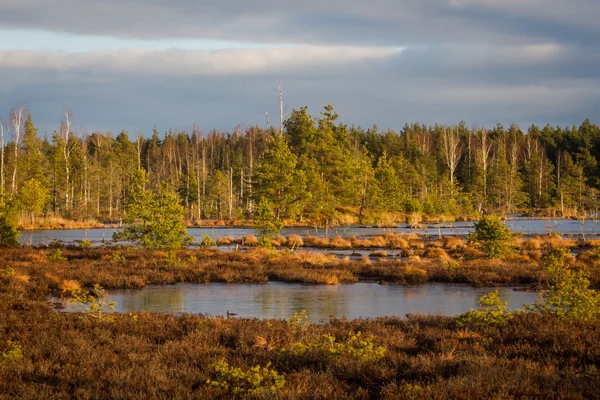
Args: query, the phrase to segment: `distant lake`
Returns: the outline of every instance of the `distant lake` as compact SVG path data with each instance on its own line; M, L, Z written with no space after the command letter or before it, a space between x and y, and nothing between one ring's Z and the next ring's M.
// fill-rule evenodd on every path
M473 230L473 222L451 222L453 223L430 224L424 224L422 228L412 229L404 223L395 228L382 228L358 226L329 228L331 229L299 227L285 228L281 231L281 235L297 234L301 236L312 235L319 236L366 237L380 235L391 232L400 233L416 233L434 237L440 234L444 236L464 236ZM583 233L587 236L600 236L600 222L591 220L547 220L525 219L514 219L503 222L515 233L521 233L527 235L542 235L555 232L567 236L579 236ZM20 239L22 243L35 245L46 244L54 240L59 240L69 244L86 238L95 244L99 244L103 241L112 243L112 235L115 229L87 229L23 231ZM244 236L257 234L255 229L249 228L214 227L190 228L188 232L196 242L202 242L202 236L205 232L214 239L225 237L237 238Z

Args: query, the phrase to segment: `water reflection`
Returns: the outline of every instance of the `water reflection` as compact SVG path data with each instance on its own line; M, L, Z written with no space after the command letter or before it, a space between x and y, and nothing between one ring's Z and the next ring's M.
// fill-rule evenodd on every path
M447 315L456 315L477 307L477 299L495 288L474 288L462 285L433 284L414 286L382 285L374 283L361 283L335 286L292 284L271 282L263 285L253 284L213 284L203 285L187 284L163 286L148 286L141 290L130 289L110 291L110 299L117 302L116 312L141 311L179 313L198 313L216 315L226 315L227 311L246 317L287 319L300 310L305 309L311 322L328 320L331 316L351 318L372 317L391 315L404 316L408 313L439 313ZM523 304L534 302L536 294L528 292L515 291L511 288L498 288L501 298L509 303L509 309L523 308Z

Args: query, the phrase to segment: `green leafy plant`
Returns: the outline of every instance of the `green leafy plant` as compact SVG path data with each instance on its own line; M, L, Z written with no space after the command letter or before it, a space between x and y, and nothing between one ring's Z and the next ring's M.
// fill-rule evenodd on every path
M474 226L475 230L469 234L469 240L475 242L480 243L483 251L487 253L489 257L496 257L508 251L509 249L509 243L512 238L511 230L503 223L501 219L495 216L483 216Z
M121 250L117 250L113 252L112 252L110 257L110 261L113 263L124 263L127 261L123 254Z
M89 249L93 247L92 243L88 239L84 239L80 241L80 248L83 249Z
M19 360L23 358L22 347L17 343L8 339L4 351L0 355L1 359L6 361L15 360Z
M167 265L175 267L182 267L186 265L187 265L186 261L182 259L178 256L176 251L172 250L170 251L169 251L164 259L164 263Z
M590 282L586 271L576 269L571 266L572 257L568 249L553 246L542 258L541 265L547 274L546 289L540 292L540 297L531 305L524 305L527 309L537 312L553 314L561 318L591 321L600 318L600 293L589 288Z
M461 315L458 319L456 323L459 328L477 326L501 326L505 324L513 318L512 314L506 311L508 302L502 302L497 290L480 297L478 301L479 306L483 309L479 310L471 310Z
M14 276L16 274L16 270L12 267L11 266L7 266L1 269L0 270L0 276L7 277L5 278L10 278Z
M200 246L204 248L212 247L216 245L216 243L208 234L204 233L203 232L202 238L202 242L201 240Z
M67 261L67 258L62 255L62 252L60 248L55 248L50 251L50 253L48 257L49 260L55 262L60 262Z
M300 355L313 354L320 358L327 358L340 356L344 356L362 361L375 361L384 357L386 350L383 346L375 346L374 340L376 339L372 336L363 337L362 332L350 332L344 341L338 341L334 336L327 334L321 335L317 340L311 341L301 341L293 343L290 348L278 348L280 354L290 354Z
M303 309L297 312L296 312L289 318L287 322L288 326L289 327L294 330L306 328L309 324L308 320L307 311Z
M279 374L276 370L270 368L270 363L263 367L257 365L245 371L240 368L230 366L223 358L208 366L212 371L213 378L207 380L206 384L212 387L217 387L235 396L252 395L259 395L265 393L274 393L285 386L285 379L283 374Z
M5 246L16 247L20 246L19 237L20 239L20 232L18 231L16 223L12 219L5 215L0 215L0 246Z
M116 304L115 302L109 300L108 295L103 287L98 284L95 284L92 292L77 288L71 291L72 301L77 309L82 312L88 317L99 320L111 321L115 319L105 315L108 311L113 311Z

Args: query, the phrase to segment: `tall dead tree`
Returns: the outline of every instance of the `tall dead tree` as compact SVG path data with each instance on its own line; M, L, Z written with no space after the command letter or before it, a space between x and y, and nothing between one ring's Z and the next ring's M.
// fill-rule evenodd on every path
M12 177L10 198L12 199L16 194L16 187L18 164L18 158L20 145L21 135L21 129L23 114L25 110L25 106L17 104L11 111L10 114L10 122L12 133L14 140L14 165Z
M483 186L483 195L484 203L487 199L487 190L488 182L487 177L488 173L490 156L493 143L489 138L486 128L482 128L480 132L479 139L481 163Z
M0 119L0 178L0 201L3 205L5 201L5 185L4 166L5 150L4 127L4 121Z
M280 121L280 126L279 133L283 135L283 123L284 119L283 100L283 91L281 81L277 81L277 84L279 96L279 101Z
M71 109L69 107L65 106L63 110L63 118L61 122L60 136L63 142L63 156L65 172L65 180L66 184L65 191L65 210L69 211L71 206L70 187L71 181L70 156L74 146L70 143L71 133L71 128L73 116Z
M442 150L445 162L450 172L451 191L454 195L454 187L455 173L462 154L462 146L458 130L455 130L453 126L449 128L444 128L442 132Z

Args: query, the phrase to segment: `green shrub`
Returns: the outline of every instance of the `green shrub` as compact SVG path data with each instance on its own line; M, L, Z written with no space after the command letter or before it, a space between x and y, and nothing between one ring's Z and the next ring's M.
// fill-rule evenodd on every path
M113 263L124 263L126 262L126 258L123 255L120 249L116 251L112 252L110 261Z
M3 360L19 360L23 358L22 347L14 341L9 340L6 342L6 346L4 350L0 355Z
M570 264L572 257L567 249L559 247L553 247L542 257L541 264L548 276L545 290L540 292L540 296L534 304L525 307L532 311L553 314L561 318L591 321L600 317L600 293L588 288L590 284L587 272L572 268Z
M512 238L511 230L504 224L500 218L493 216L484 217L474 224L475 230L469 234L469 240L480 243L483 251L486 252L489 257L496 257L508 251L509 249L509 243Z
M164 260L165 264L170 266L177 267L182 267L187 265L187 263L177 255L177 251L172 250L167 253L167 255Z
M482 310L471 310L459 317L456 323L459 328L477 326L501 326L505 324L513 318L512 314L506 311L507 307L507 302L503 302L497 290L480 297L478 303Z
M83 249L88 249L92 248L92 242L87 239L85 239L80 241L80 248Z
M206 248L211 247L216 245L216 243L208 234L204 233L202 236L202 241L200 244L200 246Z
M50 261L59 262L67 261L67 258L62 255L62 252L60 248L56 248L52 249L48 257Z
M102 286L95 284L93 288L93 293L78 288L71 291L72 299L71 301L75 303L76 308L82 312L87 316L94 319L112 321L113 317L108 317L104 314L109 311L113 311L116 303L108 299L108 295Z
M235 396L252 395L259 395L266 392L274 393L285 386L285 382L284 375L270 368L270 363L263 367L257 365L245 371L240 368L230 366L223 358L209 366L212 371L213 378L206 381L206 384L212 387L217 387Z
M311 354L315 355L319 358L328 358L340 356L344 356L362 361L377 361L385 356L386 349L381 346L375 346L373 336L363 337L361 332L354 333L350 332L346 340L339 343L334 336L327 334L322 335L316 340L311 342L305 341L297 342L291 345L291 348L281 348L277 350L282 354L289 354L302 355Z
M10 266L3 267L5 268L0 269L0 276L5 276L3 277L9 278L13 277L16 273L15 269L14 268Z
M16 224L9 218L5 215L0 215L0 246L7 246L16 247L20 246L19 237L20 239L20 233L17 228Z

